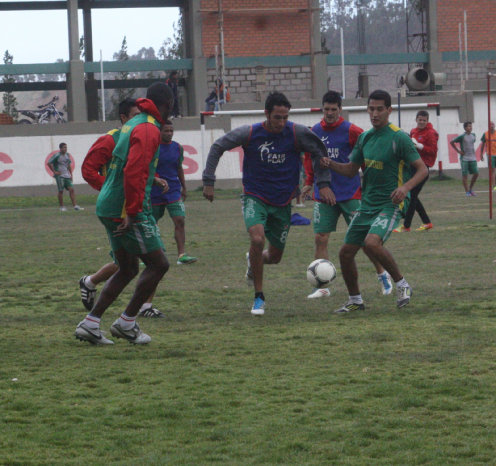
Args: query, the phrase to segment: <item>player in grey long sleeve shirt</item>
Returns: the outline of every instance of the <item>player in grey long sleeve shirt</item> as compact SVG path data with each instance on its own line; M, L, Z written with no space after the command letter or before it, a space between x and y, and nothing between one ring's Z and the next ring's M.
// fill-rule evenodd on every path
M301 152L308 152L312 155L316 178L323 201L332 205L335 204L335 198L330 188L330 172L320 167L320 159L326 157L327 151L321 139L305 127L288 121L289 111L292 106L283 94L275 92L268 95L265 105L266 121L249 126L243 126L232 131L215 141L209 152L205 169L203 173L204 197L211 202L214 198L215 171L222 153L241 145L244 151L243 170L243 214L246 227L250 237L250 247L246 277L249 282L253 281L255 292L255 298L251 313L255 315L264 315L265 297L263 293L263 264L277 264L281 259L289 230L291 214L291 200L295 194L301 167ZM266 237L269 243L268 248L264 250Z

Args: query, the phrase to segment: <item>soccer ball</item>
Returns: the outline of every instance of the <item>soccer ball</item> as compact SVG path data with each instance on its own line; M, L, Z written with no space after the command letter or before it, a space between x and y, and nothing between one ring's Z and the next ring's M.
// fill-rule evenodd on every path
M310 284L315 288L324 288L328 286L330 282L336 278L336 271L335 267L331 261L324 259L317 259L310 264L307 269L307 279Z

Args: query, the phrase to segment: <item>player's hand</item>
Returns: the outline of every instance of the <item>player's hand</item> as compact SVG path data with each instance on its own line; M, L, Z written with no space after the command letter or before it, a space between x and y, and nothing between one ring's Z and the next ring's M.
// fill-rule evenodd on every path
M321 198L322 201L327 204L334 205L336 204L336 199L334 194L332 190L328 187L324 187L320 189L319 190L319 194Z
M133 221L132 217L126 216L114 232L113 236L121 236L123 235L131 228Z
M154 180L154 184L162 188L162 193L165 193L169 191L169 186L166 180L161 178L155 177Z
M214 186L204 186L203 189L203 196L208 200L211 202L213 202L214 198Z
M301 194L304 200L305 200L307 195L312 191L313 187L310 185L304 185L301 190Z
M182 187L181 191L181 195L184 202L185 201L187 196L187 191L186 187Z
M391 197L393 204L400 204L406 197L408 193L408 190L403 187L405 186L401 186L396 189L393 192L390 197Z
M326 157L321 157L320 160L320 166L325 169L330 167L330 162L331 162L330 158Z

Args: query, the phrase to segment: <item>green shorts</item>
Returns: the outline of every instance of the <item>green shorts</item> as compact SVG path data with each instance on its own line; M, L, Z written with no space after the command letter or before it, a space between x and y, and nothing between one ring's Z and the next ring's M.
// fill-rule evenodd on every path
M55 178L57 186L58 191L61 192L65 189L69 190L73 185L71 178L67 178L56 175Z
M389 204L384 206L379 211L372 213L357 211L350 223L344 241L345 244L353 244L363 246L365 238L368 234L377 234L382 240L385 243L393 231L398 225L402 217L401 211L398 205Z
M496 168L496 156L491 156L491 163L493 168Z
M106 229L111 248L113 252L124 249L131 254L139 256L145 254L150 253L158 249L166 250L160 236L160 231L152 215L143 215L142 221L133 224L131 228L122 236L115 236L115 232L120 223L110 218L98 217Z
M477 161L466 161L462 159L460 160L462 172L462 176L466 176L469 174L478 174L478 170Z
M247 230L253 226L259 224L263 225L266 238L275 247L283 251L290 227L291 215L291 205L281 207L270 205L255 197L244 195L241 197L242 203L242 210L245 223Z
M356 199L352 199L350 200L336 203L334 206L320 202L314 202L313 219L313 227L314 233L330 233L336 231L337 222L341 214L342 214L348 226L353 216L360 206L360 200Z
M183 200L178 201L173 203L168 204L152 205L152 214L157 222L162 218L164 214L166 209L167 209L170 217L185 217L185 206Z

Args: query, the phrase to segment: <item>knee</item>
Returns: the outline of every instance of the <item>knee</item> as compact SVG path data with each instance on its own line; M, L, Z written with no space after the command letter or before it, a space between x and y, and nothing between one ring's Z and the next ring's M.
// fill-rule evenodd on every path
M356 253L354 249L350 245L344 244L341 248L339 252L339 255L340 263L344 263L348 262L353 259Z
M138 275L139 271L139 264L137 263L133 263L125 266L120 266L118 269L117 274L123 276L126 280L130 281L136 277Z
M184 229L185 225L185 218L183 217L174 217L174 223L176 228L180 229Z
M265 242L265 238L264 234L259 233L255 233L250 235L251 246L255 248L255 249L259 249L262 250L264 246Z
M364 244L363 248L365 252L374 254L373 253L379 248L383 245L382 244L381 239L372 237L367 237L364 242Z
M323 247L327 247L329 234L328 236L328 234L317 233L315 236L315 242L316 246Z

